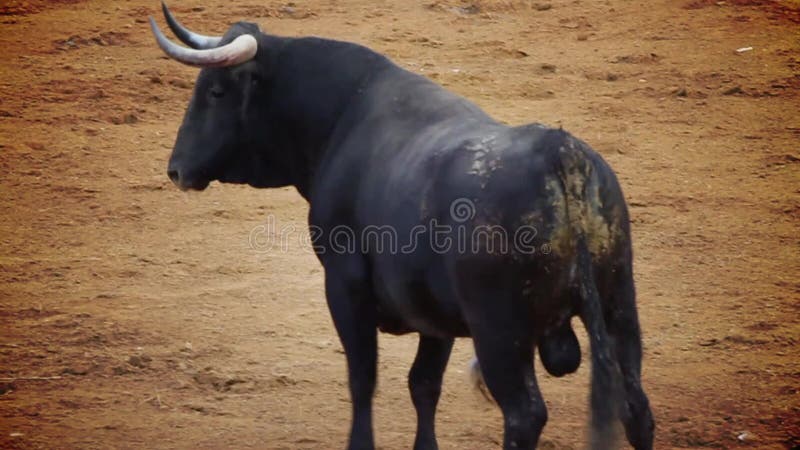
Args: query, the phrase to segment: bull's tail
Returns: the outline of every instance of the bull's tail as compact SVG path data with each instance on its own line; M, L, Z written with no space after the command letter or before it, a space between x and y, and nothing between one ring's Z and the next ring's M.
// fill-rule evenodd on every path
M614 245L613 227L602 217L599 209L602 202L597 195L599 183L595 162L590 158L583 144L561 130L551 132L551 143L557 145L558 162L565 202L565 214L569 227L570 241L572 245L575 268L572 279L572 287L580 301L579 315L588 333L591 349L591 392L590 396L591 418L590 449L599 450L615 448L620 407L622 403L622 378L619 366L613 352L606 326L602 302L596 286L592 253L602 253Z
M580 316L589 335L592 362L591 373L591 392L590 396L591 422L590 449L596 450L613 449L617 440L618 416L622 399L621 374L616 359L613 355L609 337L606 329L601 300L595 284L591 255L583 237L578 237L576 282L575 287L581 301Z

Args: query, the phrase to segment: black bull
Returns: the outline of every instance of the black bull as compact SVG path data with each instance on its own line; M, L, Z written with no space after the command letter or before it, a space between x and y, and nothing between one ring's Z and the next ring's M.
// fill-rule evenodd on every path
M327 303L346 354L353 411L349 449L374 449L371 407L376 378L377 331L420 334L418 353L409 374L409 389L419 419L414 449L435 449L434 417L443 375L455 337L471 336L486 385L504 416L504 448L534 449L548 415L535 378L533 356L537 347L545 368L557 377L577 370L581 352L569 319L578 315L588 331L591 353L591 448L612 448L616 419L622 420L629 443L636 449L652 449L654 422L640 379L642 350L634 290L629 222L625 200L612 170L589 146L563 131L536 125L509 127L498 123L469 101L359 45L316 38L283 38L261 33L254 24L236 23L221 40L190 33L165 11L169 25L184 42L199 50L184 49L166 40L152 23L160 46L178 61L202 67L169 164L169 176L181 189L203 189L213 180L265 187L292 185L310 202L309 220L315 249L324 268ZM399 240L386 245L363 238L377 228Z

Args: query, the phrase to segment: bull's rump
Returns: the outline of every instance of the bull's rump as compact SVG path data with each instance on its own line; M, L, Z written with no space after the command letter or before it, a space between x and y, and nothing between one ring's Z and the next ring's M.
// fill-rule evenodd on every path
M478 287L496 287L529 305L531 314L546 321L562 322L573 310L568 292L574 269L578 238L582 236L589 242L593 257L598 262L622 257L628 238L627 214L621 192L612 172L594 151L565 132L535 125L518 128L489 127L428 158L416 158L428 165L419 170L412 164L408 171L427 174L415 179L405 176L385 178L381 195L373 200L373 223L392 223L399 238L408 237L407 247L397 244L398 252L370 252L374 285L389 332L419 331L431 334L468 335L469 327L463 313L465 293Z

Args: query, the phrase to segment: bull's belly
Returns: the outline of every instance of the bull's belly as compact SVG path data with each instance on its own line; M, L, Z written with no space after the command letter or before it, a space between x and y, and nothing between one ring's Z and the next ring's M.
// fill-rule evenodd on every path
M526 318L538 334L548 334L551 329L563 327L575 313L575 302L570 293L570 280L574 271L572 262L557 254L538 254L525 258L492 258L485 255L475 257L476 265L474 269L484 275L449 278L445 260L433 257L397 260L381 259L374 261L372 276L379 328L385 333L398 334L417 332L425 335L445 337L469 337L471 334L460 305L469 299L460 298L458 293L470 293L483 292L487 287L481 285L486 273L496 273L495 279L505 279L511 299L529 304L530 317ZM508 277L508 273L520 275Z
M447 290L445 286L431 286L426 282L409 278L396 278L389 280L384 277L377 277L375 285L377 304L378 327L381 331L392 334L403 334L415 332L428 336L443 337L465 337L469 336L468 328L455 299L443 293ZM440 291L437 296L436 290Z

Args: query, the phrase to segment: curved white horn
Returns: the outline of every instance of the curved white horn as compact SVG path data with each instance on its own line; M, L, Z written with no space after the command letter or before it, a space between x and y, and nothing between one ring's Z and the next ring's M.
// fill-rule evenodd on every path
M191 49L177 45L164 36L152 17L149 17L151 27L159 47L170 57L182 63L200 68L215 67L226 67L240 64L252 60L257 51L257 41L253 36L248 34L240 35L231 42L223 46L214 48L201 50Z
M169 27L176 36L184 43L195 49L208 49L217 47L222 39L221 37L211 36L207 36L192 32L183 26L172 14L163 0L162 2L162 10Z

